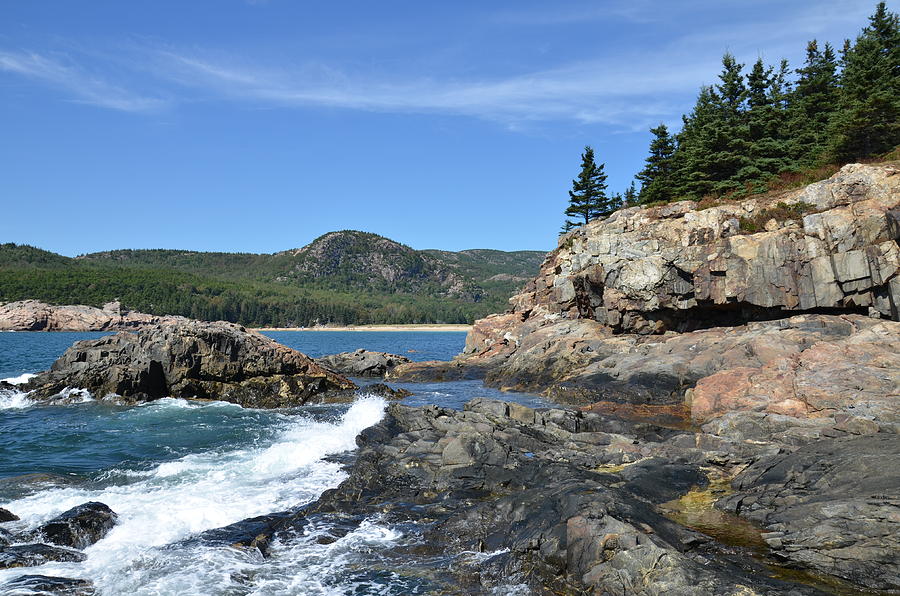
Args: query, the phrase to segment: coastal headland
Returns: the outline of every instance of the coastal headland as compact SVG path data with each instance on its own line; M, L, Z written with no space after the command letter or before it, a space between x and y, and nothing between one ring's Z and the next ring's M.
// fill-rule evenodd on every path
M64 388L82 387L99 396L129 393L138 400L197 395L259 408L343 400L355 386L337 373L384 375L388 382L479 380L490 386L541 393L561 405L545 409L474 398L463 409L390 403L381 421L361 433L344 482L301 508L246 520L197 536L268 556L269 543L324 522L352 529L374 514L386 523L422 528L416 553L430 579L453 593L486 594L511 583L538 593L725 595L895 594L900 588L900 517L900 248L900 171L896 164L850 164L830 178L798 190L707 207L694 202L625 209L563 235L537 275L511 301L511 310L477 321L468 334L464 352L451 361L414 362L397 355L360 351L311 360L239 325L172 319L74 346L50 368L25 387L52 404ZM764 220L761 230L747 231L740 223L749 216Z

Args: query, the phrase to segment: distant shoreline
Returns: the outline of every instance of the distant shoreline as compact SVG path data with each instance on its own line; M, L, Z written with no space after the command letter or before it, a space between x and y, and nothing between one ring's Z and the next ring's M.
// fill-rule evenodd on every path
M466 324L401 324L397 325L374 325L311 327L277 327L253 328L254 331L305 331L328 332L332 331L351 332L393 332L416 331L449 332L457 331L462 332L468 332L473 326Z

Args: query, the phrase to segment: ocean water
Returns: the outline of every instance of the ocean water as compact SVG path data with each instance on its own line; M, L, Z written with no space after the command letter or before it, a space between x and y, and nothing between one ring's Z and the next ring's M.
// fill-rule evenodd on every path
M353 452L357 433L381 419L387 404L383 399L362 393L352 405L312 406L279 411L248 409L221 402L195 402L169 398L132 408L93 401L88 394L80 404L50 407L36 406L21 392L0 392L0 505L23 518L2 527L15 532L28 530L70 508L88 501L106 502L119 516L117 526L103 539L84 551L88 558L82 563L50 563L37 567L0 570L0 594L11 594L2 584L23 574L38 574L91 579L101 594L167 595L410 594L439 590L415 570L418 561L384 560L389 547L415 540L415 528L394 527L375 517L324 545L317 538L332 528L312 525L288 540L275 543L268 559L253 551L200 544L189 539L196 534L255 516L296 508L310 502L346 477L340 460ZM363 347L402 354L417 360L446 359L462 350L463 333L271 332L272 338L315 356ZM21 383L30 374L47 368L72 342L102 334L38 333L0 333L0 378ZM539 397L525 394L503 393L470 382L402 385L416 393L405 402L416 405L434 403L457 408L475 396L498 397L537 406L546 405Z

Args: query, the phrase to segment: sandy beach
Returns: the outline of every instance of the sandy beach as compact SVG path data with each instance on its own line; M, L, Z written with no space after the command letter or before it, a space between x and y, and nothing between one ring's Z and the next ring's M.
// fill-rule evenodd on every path
M293 328L285 327L256 328L255 331L315 331L328 332L341 331L345 332L349 331L360 332L399 332L420 331L447 332L468 332L472 326L465 324L406 324L402 325L370 325L348 326L294 327Z

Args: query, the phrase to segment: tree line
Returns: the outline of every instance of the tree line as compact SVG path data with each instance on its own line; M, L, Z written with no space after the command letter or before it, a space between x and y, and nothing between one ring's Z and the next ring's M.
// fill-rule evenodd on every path
M729 53L724 54L717 84L701 87L693 110L682 117L682 129L673 135L664 123L650 129L652 136L644 167L635 177L636 181L623 193L608 194L603 163L597 164L591 147L584 148L580 173L571 190L563 231L596 218L606 217L620 207L708 197L738 197L767 190L773 178L884 155L900 145L900 20L881 1L854 42L846 39L839 53L828 42L808 41L804 64L792 71L786 59L770 66L760 58L748 70Z
M83 304L95 306L117 299L128 309L160 315L170 314L205 320L226 320L252 326L310 326L318 324L350 324L467 323L496 311L501 305L499 300L475 303L434 296L397 293L355 292L347 288L341 291L248 279L226 279L171 269L139 266L115 266L65 258L24 246L0 245L0 302L35 299L54 304Z

